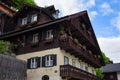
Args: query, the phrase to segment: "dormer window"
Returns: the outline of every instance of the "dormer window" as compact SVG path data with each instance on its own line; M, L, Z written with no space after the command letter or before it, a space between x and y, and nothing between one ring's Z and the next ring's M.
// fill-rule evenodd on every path
M31 22L37 21L37 14L35 14L31 16Z
M21 25L23 25L27 24L27 17L23 18L22 19Z

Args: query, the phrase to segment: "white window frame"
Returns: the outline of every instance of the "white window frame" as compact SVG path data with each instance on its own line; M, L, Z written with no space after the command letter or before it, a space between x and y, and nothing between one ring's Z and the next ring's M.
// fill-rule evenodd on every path
M49 39L53 39L53 30L48 30L46 33L46 40Z
M37 21L38 17L37 14L35 14L31 16L31 22Z
M96 75L95 74L95 71L96 70L92 69L92 74Z
M35 43L39 41L38 37L38 33L34 34L33 33L33 37L32 42Z
M30 58L30 68L37 68L37 65L36 58L32 58L31 60Z
M72 66L76 67L76 60L74 59L72 59Z
M85 70L85 67L83 63L80 63L80 69Z
M70 64L69 63L69 58L65 56L64 57L64 65Z
M45 64L46 68L48 66L53 66L53 60L51 55L47 56L45 58Z
M23 18L22 19L21 25L22 24L23 25L27 24L27 17Z
M85 66L85 71L87 71L88 73L89 69L88 71L88 66Z

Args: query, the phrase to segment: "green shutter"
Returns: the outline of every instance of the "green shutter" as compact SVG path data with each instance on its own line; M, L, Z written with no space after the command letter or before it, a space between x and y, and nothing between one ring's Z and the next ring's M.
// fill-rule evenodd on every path
M27 69L30 69L31 59L27 59Z
M42 59L42 67L45 67L45 56L43 56Z

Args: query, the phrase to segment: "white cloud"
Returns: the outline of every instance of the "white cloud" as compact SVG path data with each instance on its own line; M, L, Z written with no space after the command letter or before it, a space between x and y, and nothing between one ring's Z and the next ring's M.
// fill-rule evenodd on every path
M113 10L109 4L110 3L104 2L100 7L100 13L101 11L104 16L109 14L114 12L113 11Z
M92 20L99 14L95 11L91 11L89 14L91 20Z
M107 56L116 63L120 62L120 37L110 37L108 38L98 38L98 40L100 47L103 52L105 52L106 56Z
M91 7L95 6L95 0L63 0L65 1L59 0L35 0L35 1L38 5L43 7L46 6L54 5L56 9L59 9L60 11L62 16L69 15L74 13L79 12L86 9L93 8Z
M113 18L111 21L111 25L112 25L119 29L120 32L120 12L119 12L117 17Z

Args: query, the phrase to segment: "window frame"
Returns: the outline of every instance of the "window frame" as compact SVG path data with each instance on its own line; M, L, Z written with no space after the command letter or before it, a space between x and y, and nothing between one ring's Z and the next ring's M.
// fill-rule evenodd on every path
M65 56L64 57L64 65L68 65L69 63L69 58ZM66 63L66 61L67 61L67 62Z
M34 22L38 20L38 15L37 14L33 14L31 17L31 22Z
M76 60L74 59L72 59L72 66L76 67Z
M28 20L27 21L27 17L23 17L25 18L22 18L21 23L21 25L26 25Z
M40 34L37 33L33 34L32 39L32 43L37 43L39 40L39 35Z
M53 39L53 29L49 29L51 30L47 30L46 33L46 40Z
M52 57L54 56L50 55L46 55L48 56L45 56L45 65L46 67L53 66L53 58Z

